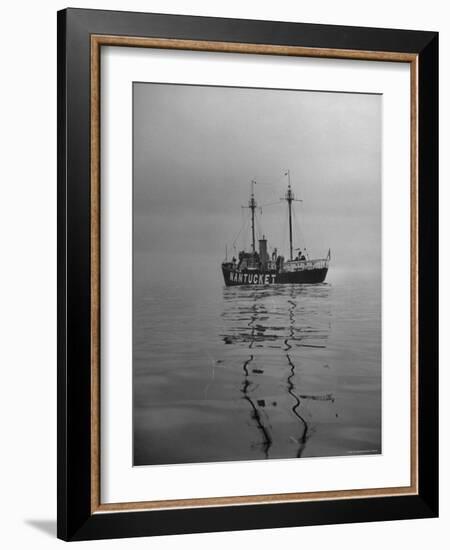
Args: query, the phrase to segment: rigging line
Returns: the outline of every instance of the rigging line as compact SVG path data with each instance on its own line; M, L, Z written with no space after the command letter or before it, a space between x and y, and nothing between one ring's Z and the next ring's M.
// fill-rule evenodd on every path
M257 217L256 220L255 218L256 224L257 234L259 238L262 238L263 233L262 232L262 228L260 223Z
M296 214L295 209L293 209L294 226L299 238L299 242L301 243L301 246L296 248L304 248L306 247L306 243L300 222Z
M299 220L298 225L299 223L299 229L303 244L303 248L307 248L307 244L309 243L309 239L307 239L307 236L305 231L304 228L306 225L307 224L302 224Z
M272 186L277 184L281 181L284 181L285 179L285 173L284 175L285 170L283 170L283 175L282 175L277 178L275 178L269 182L270 181L259 181L257 178L256 181L258 185L267 186Z
M245 227L245 231L242 233L241 238L241 242L240 240L243 249L246 249L247 247L249 236L249 232L250 220L248 220Z
M293 228L294 235L295 239L295 244L298 245L301 241L301 237L298 224L295 208L292 208ZM298 249L298 246L294 247Z
M281 254L284 255L284 251L286 242L287 230L287 225L288 221L287 220L287 216L283 216L283 222L281 238L282 239L281 246Z
M249 219L245 220L238 233L232 243L232 246L236 246L235 245L238 239L242 232L248 225Z
M265 207L274 205L279 204L281 204L282 200L279 200L272 202L261 205L260 208L264 208Z

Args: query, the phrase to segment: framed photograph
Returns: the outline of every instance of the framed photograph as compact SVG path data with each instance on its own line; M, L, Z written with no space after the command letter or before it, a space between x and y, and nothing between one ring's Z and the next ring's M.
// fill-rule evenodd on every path
M438 515L438 268L438 34L429 32L74 9L58 12L58 344L58 537L75 540L433 517Z

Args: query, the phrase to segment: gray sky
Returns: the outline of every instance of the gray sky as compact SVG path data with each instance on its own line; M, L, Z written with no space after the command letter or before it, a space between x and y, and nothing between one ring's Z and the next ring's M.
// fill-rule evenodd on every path
M199 280L199 276L221 282L220 263L224 257L225 243L230 247L244 217L241 206L248 203L250 180L255 178L258 183L254 191L259 204L271 203L284 195L287 183L282 173L289 167L294 193L304 201L296 204L296 217L301 229L293 246L307 246L311 257L324 257L331 247L334 269L363 269L378 274L381 266L381 120L382 97L375 95L134 83L134 230L135 282L176 282L182 270L184 280ZM276 245L279 251L288 256L287 223L287 204L265 207L259 224L268 239L269 249Z

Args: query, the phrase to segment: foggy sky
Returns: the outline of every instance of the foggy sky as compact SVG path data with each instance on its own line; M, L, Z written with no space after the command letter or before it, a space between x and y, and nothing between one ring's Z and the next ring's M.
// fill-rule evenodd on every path
M135 83L133 88L134 110L134 227L135 281L157 282L164 281L175 282L182 276L184 280L221 279L220 262L224 259L226 242L232 255L231 245L242 224L244 213L240 207L248 203L251 179L256 179L255 195L259 204L272 203L284 195L287 183L284 173L289 168L294 194L304 202L295 204L297 232L294 247L306 246L311 257L324 257L331 247L332 261L330 269L367 270L377 274L381 267L381 117L382 99L380 95L273 90ZM264 207L258 225L268 239L268 245L288 257L287 204ZM247 246L250 242L249 231L245 234Z

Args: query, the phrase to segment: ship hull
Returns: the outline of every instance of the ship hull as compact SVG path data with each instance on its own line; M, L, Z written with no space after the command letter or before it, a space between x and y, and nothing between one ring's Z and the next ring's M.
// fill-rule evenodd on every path
M263 286L283 284L312 284L324 282L328 271L328 267L326 267L295 271L269 272L265 272L257 270L249 271L240 271L222 266L222 270L224 281L226 286Z

